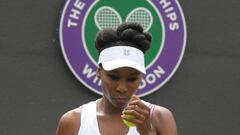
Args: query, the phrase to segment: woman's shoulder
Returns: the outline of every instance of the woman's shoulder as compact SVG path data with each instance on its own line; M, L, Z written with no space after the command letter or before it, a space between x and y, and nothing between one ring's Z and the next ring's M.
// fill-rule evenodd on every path
M173 115L171 110L165 107L159 105L155 105L155 112L158 116L162 116L163 117L164 116Z
M73 122L76 122L76 119L80 119L81 111L81 107L77 108L76 108L69 111L62 115L61 119L59 120L70 124Z
M73 135L77 133L79 129L80 125L81 113L81 108L79 107L80 108L76 108L69 111L62 115L59 121L57 131L57 135Z
M163 107L164 106L155 105L155 107L153 115L153 122L155 126L155 128L159 130L158 132L164 133L163 132L167 134L169 133L173 134L177 134L176 124L175 121L172 111L167 108Z

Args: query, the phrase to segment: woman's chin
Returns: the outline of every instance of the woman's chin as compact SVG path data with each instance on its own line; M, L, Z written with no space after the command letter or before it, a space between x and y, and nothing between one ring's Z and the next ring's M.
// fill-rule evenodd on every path
M119 102L114 102L113 105L114 107L120 109L124 109L127 105L127 103Z

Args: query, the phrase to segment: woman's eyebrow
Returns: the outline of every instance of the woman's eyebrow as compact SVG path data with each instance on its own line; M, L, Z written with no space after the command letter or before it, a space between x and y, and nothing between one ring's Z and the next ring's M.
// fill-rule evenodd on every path
M139 75L141 73L137 72L132 72L134 73L130 73L130 75Z
M108 73L112 74L111 73L117 74L121 73L117 70L113 70ZM139 72L134 72L130 73L130 75L139 75L141 73Z
M108 73L119 73L119 71L117 70L113 70Z

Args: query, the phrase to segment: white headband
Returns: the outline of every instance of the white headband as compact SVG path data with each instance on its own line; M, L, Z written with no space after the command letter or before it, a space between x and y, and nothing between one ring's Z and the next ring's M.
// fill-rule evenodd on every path
M145 74L146 73L144 61L144 55L142 51L136 48L128 46L113 46L115 47L110 47L103 50L101 52L99 56L99 59L98 64L100 64L101 63L104 69L104 70L108 71L123 67L130 67L135 69Z

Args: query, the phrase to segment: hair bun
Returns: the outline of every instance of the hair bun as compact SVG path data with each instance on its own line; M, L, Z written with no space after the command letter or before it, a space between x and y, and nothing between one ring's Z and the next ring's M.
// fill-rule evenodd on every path
M138 32L142 33L143 31L143 29L141 25L137 23L131 22L127 22L125 23L124 23L117 28L117 32L118 36L122 34L121 33L125 30L130 29L132 29Z
M111 43L115 42L119 39L118 38L116 31L113 29L107 28L105 29L104 29L97 33L96 37L95 38L95 48L99 51L101 51L104 46Z
M104 29L100 31L97 35L95 39L95 46L98 50L99 52L106 47L106 45L110 44L117 41L125 41L130 42L136 46L133 46L139 49L144 53L150 48L150 46L152 38L151 34L147 32L143 32L143 28L140 24L136 23L128 22L120 25L117 29L118 30L110 29Z

